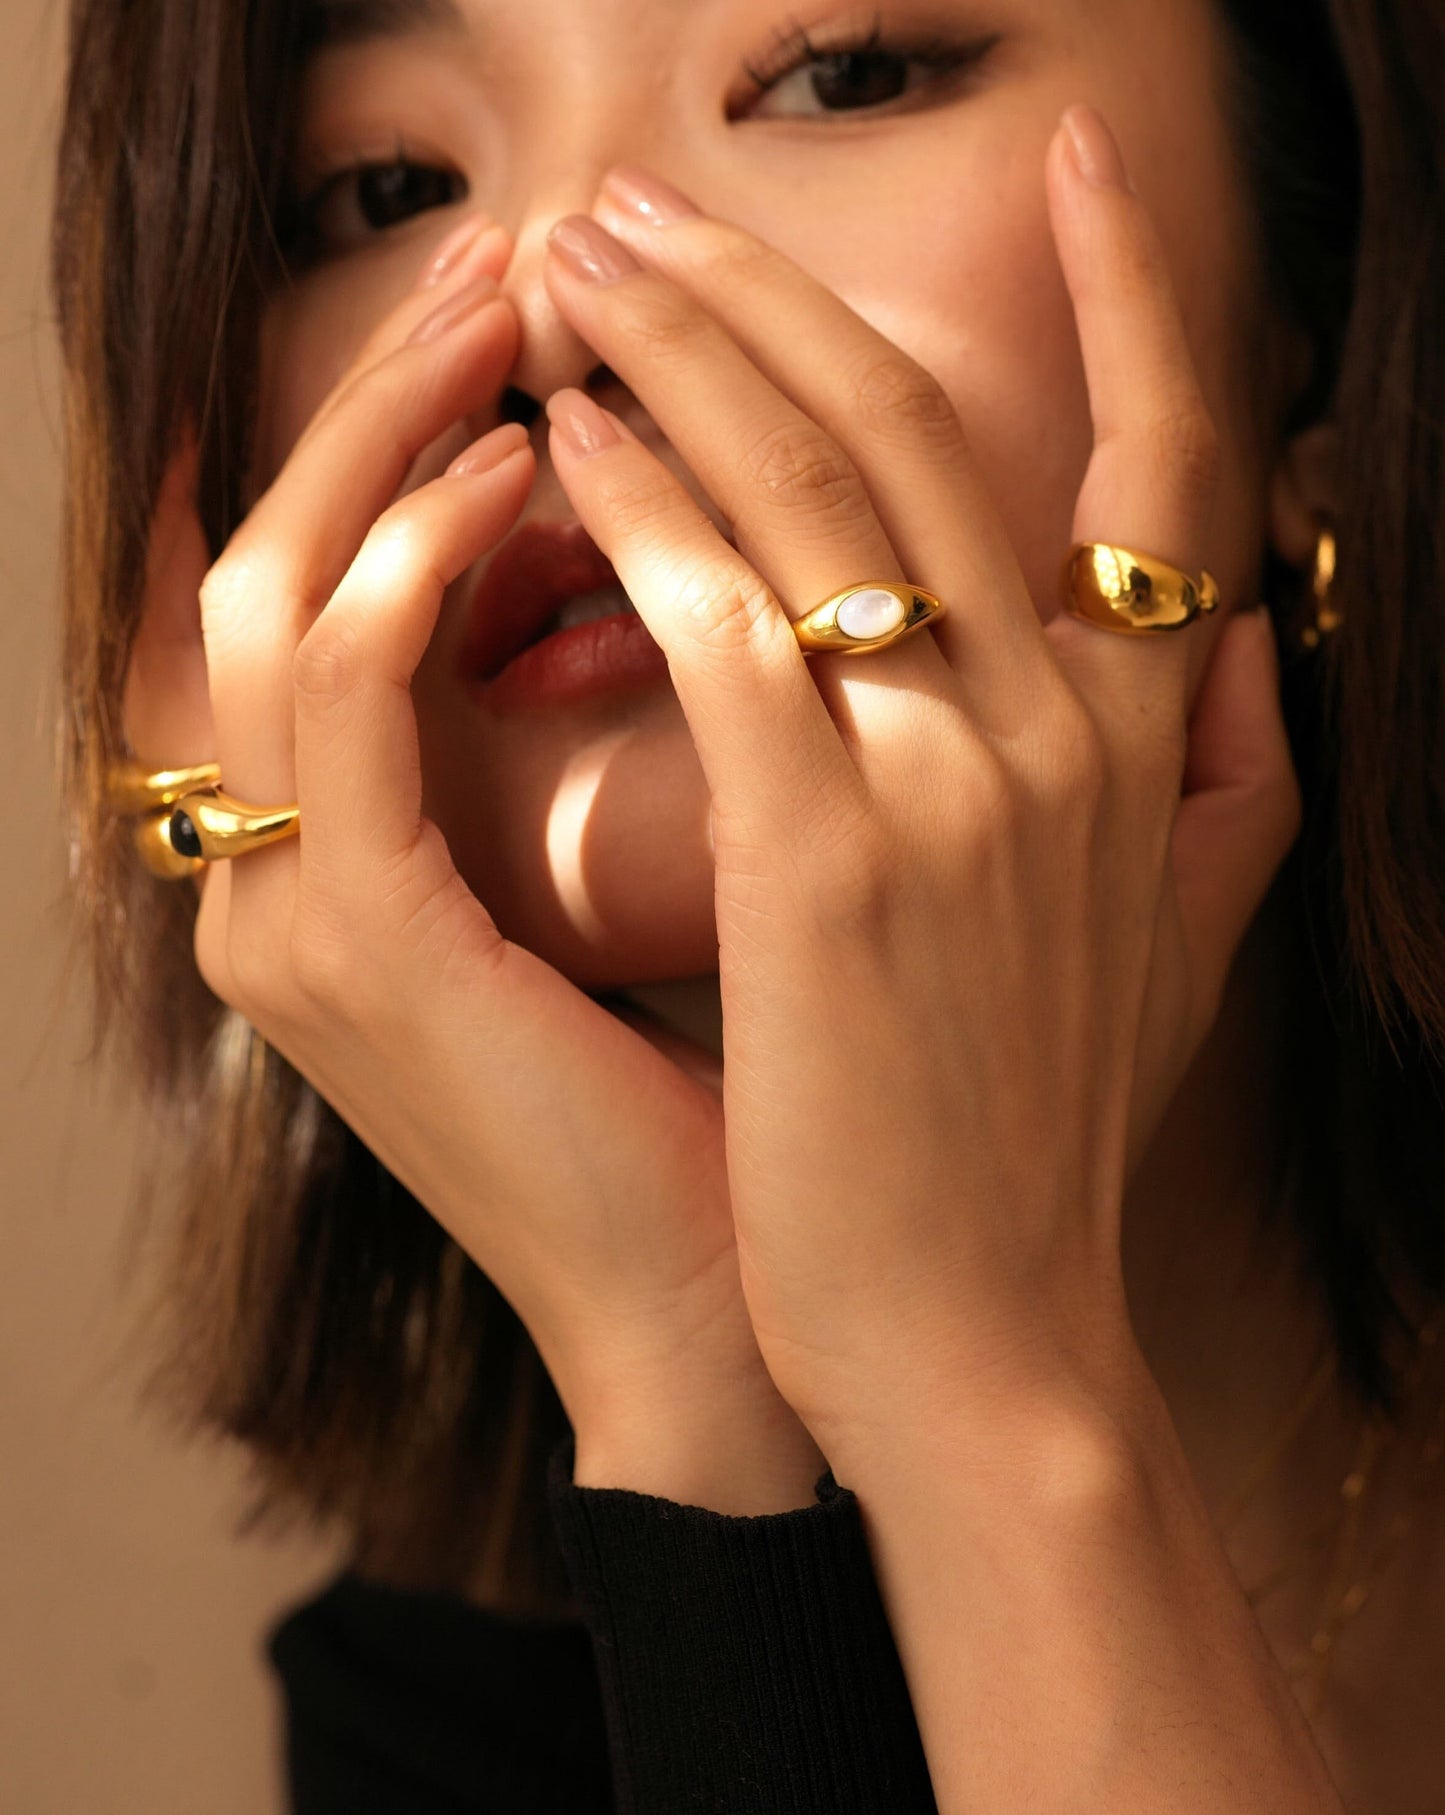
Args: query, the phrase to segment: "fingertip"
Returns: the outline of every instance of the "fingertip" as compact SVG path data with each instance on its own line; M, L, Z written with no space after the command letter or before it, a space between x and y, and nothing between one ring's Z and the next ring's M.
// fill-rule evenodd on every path
M530 435L521 423L507 423L494 428L467 447L446 469L447 477L474 477L495 471L519 454L530 451Z
M1088 103L1077 102L1064 109L1059 123L1064 132L1072 170L1089 190L1135 194L1118 141L1099 110Z
M415 282L414 289L418 292L436 288L444 283L458 286L497 262L497 254L506 253L500 262L504 265L509 257L509 237L504 228L483 211L475 211L432 250Z
M580 459L587 459L617 444L627 433L616 417L599 405L583 391L574 387L564 387L548 396L545 407L555 446Z

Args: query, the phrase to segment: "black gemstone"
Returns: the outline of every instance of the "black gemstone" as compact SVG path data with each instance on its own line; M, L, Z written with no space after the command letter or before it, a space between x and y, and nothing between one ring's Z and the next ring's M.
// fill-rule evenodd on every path
M173 849L184 858L199 859L203 855L199 836L189 815L180 809L175 809L170 820L170 841Z

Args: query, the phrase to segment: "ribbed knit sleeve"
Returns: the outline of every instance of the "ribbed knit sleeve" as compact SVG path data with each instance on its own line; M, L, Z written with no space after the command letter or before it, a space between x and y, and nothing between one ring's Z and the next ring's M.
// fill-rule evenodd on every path
M613 1801L602 1711L588 1636L579 1623L517 1619L474 1606L457 1595L403 1590L347 1573L337 1576L320 1594L290 1610L268 1634L267 1649L284 1694L287 1807L294 1815L611 1815Z
M825 1472L815 1486L816 1505L776 1514L734 1517L627 1490L574 1485L574 1442L567 1436L556 1446L549 1461L548 1496L563 1555L591 1637L602 1697L618 1815L936 1815L936 1806L907 1686L873 1571L856 1497Z

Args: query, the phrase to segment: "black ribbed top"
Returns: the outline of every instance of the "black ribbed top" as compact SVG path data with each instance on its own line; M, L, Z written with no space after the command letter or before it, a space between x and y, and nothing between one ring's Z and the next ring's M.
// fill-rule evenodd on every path
M267 1648L286 1692L288 1773L295 1815L594 1815L916 1815L937 1815L928 1772L899 1660L874 1577L856 1497L824 1473L811 1506L777 1514L730 1516L627 1490L574 1486L570 1437L550 1456L548 1502L585 1624L520 1619L476 1607L459 1596L395 1590L345 1573L275 1627Z

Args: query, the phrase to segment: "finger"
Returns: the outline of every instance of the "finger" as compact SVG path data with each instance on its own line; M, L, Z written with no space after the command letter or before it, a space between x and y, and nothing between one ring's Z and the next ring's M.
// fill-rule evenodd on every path
M548 399L552 464L583 524L611 561L649 631L662 648L709 787L717 826L747 825L750 835L791 844L801 824L822 827L860 801L863 791L858 769L851 763L780 602L738 549L732 548L676 477L615 417L578 390L563 390Z
M409 291L367 334L343 374L312 418L307 430L315 425L358 377L405 344L407 337L437 306L481 277L490 277L500 283L515 247L509 233L483 211L473 211L453 231L431 246Z
M830 433L765 376L706 307L668 277L645 268L589 216L569 216L555 226L549 239L548 287L574 327L632 389L729 521L743 557L768 583L793 620L845 585L868 579L928 581L904 574L856 465ZM869 661L869 677L895 684L936 684L945 665L931 636L914 635ZM850 680L862 672L849 660Z
M953 609L931 626L932 636L955 669L988 687L1008 662L1039 660L1041 628L1007 531L982 481L953 403L933 376L791 259L740 227L701 213L674 188L634 166L610 170L595 207L607 227L650 267L669 277L721 325L772 383L833 438L855 464L887 538L909 580L939 594Z
M1299 831L1303 806L1280 701L1278 655L1270 614L1263 608L1235 615L1225 627L1205 675L1191 718L1183 795L1173 830L1172 867L1191 976L1198 978L1205 1001L1216 1002L1237 949Z
M635 1032L651 1046L721 1102L723 1091L723 1067L721 1058L710 1048L685 1037L646 1009L627 1003L608 1002L608 1013Z
M221 769L229 792L257 802L281 802L295 798L291 667L299 640L340 581L371 525L392 499L417 455L456 421L493 403L515 355L518 329L513 309L497 295L494 279L484 277L445 298L440 327L400 345L352 381L294 447L279 474L242 523L202 588L202 616ZM287 848L278 845L251 860L250 873Z
M458 458L467 470L449 473L408 494L378 518L327 605L296 651L296 771L304 828L299 856L301 890L356 911L396 874L414 849L422 828L422 775L411 679L430 639L445 588L508 531L525 501L536 470L528 433L521 424L506 424L488 434Z
M211 560L195 499L200 450L192 421L186 417L159 490L149 540L141 622L127 667L122 719L129 749L161 766L215 759L215 742L198 596ZM484 274L499 278L510 254L510 238L486 216L473 212L430 253L417 286L371 333L323 410L361 371L404 342L406 334L448 291L436 287L444 278L450 287Z
M1115 543L1173 564L1198 579L1207 549L1218 468L1217 439L1200 386L1164 248L1142 199L1130 188L1114 138L1093 108L1069 108L1048 149L1047 185L1050 214L1063 272L1074 304L1094 431L1094 447L1075 509L1074 540ZM1203 661L1205 632L1194 625L1175 632L1135 636L1106 630L1061 610L1045 627L1063 666L1091 706L1102 731L1141 746L1180 748L1190 661ZM1080 141L1098 180L1086 176L1075 147Z

